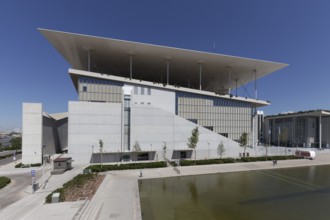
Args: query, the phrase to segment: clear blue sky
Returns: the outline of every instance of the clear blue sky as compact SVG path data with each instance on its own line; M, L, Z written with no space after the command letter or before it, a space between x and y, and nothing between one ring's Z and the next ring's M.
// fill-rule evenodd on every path
M69 65L42 36L37 30L38 27L63 31L156 44L205 51L213 52L213 42L217 42L215 52L224 54L287 63L291 66L258 80L258 94L260 99L271 100L271 106L262 108L266 114L275 114L285 111L295 111L315 109L330 109L330 12L330 0L242 0L186 1L170 0L162 1L150 0L114 1L80 0L72 1L64 0L50 1L38 0L28 1L8 0L0 2L0 65L0 130L21 128L22 112L22 102L41 102L44 106L44 111L51 113L67 111L67 102L78 98L67 72ZM252 94L252 85L249 85L250 92ZM241 90L240 95L247 96Z

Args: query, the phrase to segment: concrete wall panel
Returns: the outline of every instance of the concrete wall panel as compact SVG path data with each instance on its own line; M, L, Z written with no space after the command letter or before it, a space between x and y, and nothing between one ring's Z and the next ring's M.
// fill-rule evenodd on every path
M136 140L140 145L142 151L146 151L151 150L156 151L155 159L162 160L162 150L163 144L165 141L168 149L167 156L168 158L172 158L173 150L187 150L188 148L187 143L193 129L198 126L200 134L197 148L197 158L202 159L210 157L217 157L217 147L222 142L226 149L225 157L238 157L239 152L243 152L243 150L238 143L234 141L209 130L187 120L181 117L177 116L159 108L142 106L134 106L131 110L132 117L131 126L131 142L132 148Z
M99 152L99 139L103 140L104 144L104 152L116 152L121 150L121 103L105 103L83 102L69 102L69 112L68 131L69 135L68 140L68 152L70 156L72 156L77 163L83 163L90 162L92 150L95 152Z
M23 107L22 130L22 163L25 164L41 163L42 153L41 148L42 150L42 103L23 103Z

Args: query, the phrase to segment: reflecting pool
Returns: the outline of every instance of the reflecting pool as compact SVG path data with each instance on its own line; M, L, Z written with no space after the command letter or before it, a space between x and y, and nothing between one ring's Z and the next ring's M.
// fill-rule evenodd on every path
M227 173L168 178L140 180L139 184L141 207L143 220L170 220L175 219L182 220L245 219L253 220L257 219L268 220L274 219L278 220L289 219L330 219L330 165L325 166L317 166L283 169Z

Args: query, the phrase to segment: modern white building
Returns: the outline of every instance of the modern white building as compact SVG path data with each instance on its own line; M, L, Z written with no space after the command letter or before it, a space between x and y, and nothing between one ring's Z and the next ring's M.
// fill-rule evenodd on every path
M72 67L68 71L79 97L78 100L68 102L68 114L50 115L43 113L41 104L23 103L23 163L41 162L41 154L49 154L66 150L76 163L100 162L99 140L103 140L103 162L147 160L163 160L163 148L166 144L166 155L167 159L191 158L194 153L188 148L187 143L192 131L195 127L199 128L199 141L197 145L197 158L206 158L217 157L217 147L222 142L226 149L224 157L238 157L241 150L238 141L243 132L248 133L251 147L258 142L256 115L257 108L269 105L269 101L259 100L257 96L257 80L286 66L285 64L204 52L91 36L49 30L39 29L42 34L67 61ZM237 96L237 88L254 80L255 96L251 98ZM141 148L141 152L135 152L137 145Z

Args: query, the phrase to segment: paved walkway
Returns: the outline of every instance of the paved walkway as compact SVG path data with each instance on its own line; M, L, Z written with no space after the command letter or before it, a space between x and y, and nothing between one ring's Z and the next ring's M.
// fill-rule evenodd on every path
M274 166L271 161L227 164L179 167L180 175L170 167L155 169L144 169L142 178L139 177L139 170L113 171L106 173L106 177L91 201L68 202L55 204L44 204L44 199L49 193L81 172L84 166L80 166L73 170L62 175L52 177L44 190L40 190L38 193L29 195L0 212L0 219L45 219L49 220L54 219L59 219L63 220L70 219L94 219L137 220L141 220L141 214L139 193L138 186L138 179L158 178L216 173L244 171L267 169L273 169L330 164L330 152L325 152L317 152L317 156L316 160L296 160L278 161L278 165Z
M46 220L55 219L72 219L75 214L82 204L76 203L69 204L67 203L51 205L52 206L44 205L45 200L46 196L56 189L60 187L65 183L70 180L75 176L82 172L83 166L76 166L75 168L61 175L52 176L49 178L45 187L40 189L33 194L31 186L27 187L26 191L28 192L28 195L16 202L8 206L0 211L0 219L12 220L25 219L48 219ZM45 175L49 177L49 173Z

